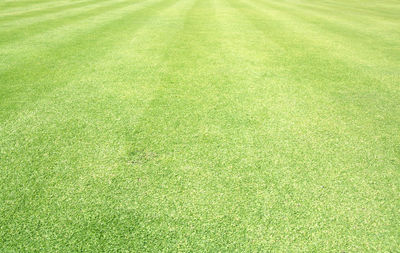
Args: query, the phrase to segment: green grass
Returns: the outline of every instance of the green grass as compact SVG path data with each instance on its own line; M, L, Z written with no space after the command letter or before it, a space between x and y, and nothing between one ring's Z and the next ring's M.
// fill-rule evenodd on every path
M18 0L0 0L0 252L7 252L113 252L135 251L140 252L176 251L215 252L293 252L302 251L325 252L397 252L400 247L400 2L396 0L285 0Z

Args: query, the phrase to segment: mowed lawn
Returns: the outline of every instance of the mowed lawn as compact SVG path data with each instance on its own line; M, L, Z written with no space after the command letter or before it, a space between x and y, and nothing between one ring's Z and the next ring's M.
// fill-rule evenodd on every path
M0 252L158 252L162 251L217 252L398 252L400 248L400 2L395 0L60 0L0 0Z

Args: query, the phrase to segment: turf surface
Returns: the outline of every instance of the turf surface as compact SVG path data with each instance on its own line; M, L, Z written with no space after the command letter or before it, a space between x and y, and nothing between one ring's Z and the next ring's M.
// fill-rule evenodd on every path
M400 2L396 0L285 0L31 0L1 0L0 5L0 252L149 251L235 251L396 252L400 247Z

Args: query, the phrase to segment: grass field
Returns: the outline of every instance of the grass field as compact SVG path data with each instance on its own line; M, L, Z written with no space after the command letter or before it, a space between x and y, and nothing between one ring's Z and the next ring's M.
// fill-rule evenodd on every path
M0 252L7 252L113 252L135 251L256 252L398 252L400 248L400 2L395 0L60 0L0 0Z

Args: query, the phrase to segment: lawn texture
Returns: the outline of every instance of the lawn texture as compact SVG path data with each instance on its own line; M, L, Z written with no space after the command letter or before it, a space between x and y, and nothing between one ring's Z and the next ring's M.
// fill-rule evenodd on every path
M7 252L177 252L397 252L400 247L400 2L396 0L88 0L1 0L0 5L0 252Z

